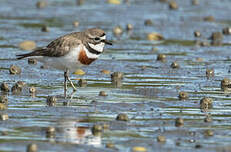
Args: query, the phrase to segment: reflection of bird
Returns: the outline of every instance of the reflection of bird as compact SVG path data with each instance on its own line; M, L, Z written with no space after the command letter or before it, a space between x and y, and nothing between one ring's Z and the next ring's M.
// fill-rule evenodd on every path
M70 83L75 92L76 88L73 84L68 75L69 71L73 72L74 71L81 66L90 64L98 58L99 56L103 51L105 44L113 45L109 42L106 39L106 35L104 31L100 29L96 28L91 28L93 29L88 29L82 32L76 32L65 35L58 38L50 43L50 44L43 48L34 50L35 51L25 54L21 54L17 55L18 59L22 59L26 57L37 57L39 61L43 62L47 65L64 71L64 97L66 98L67 85L66 81L68 80Z

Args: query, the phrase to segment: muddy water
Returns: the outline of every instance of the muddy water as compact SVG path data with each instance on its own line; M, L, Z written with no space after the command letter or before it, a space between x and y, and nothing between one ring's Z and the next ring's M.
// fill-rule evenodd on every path
M230 131L231 127L231 100L229 92L223 92L220 88L220 81L226 77L230 78L230 52L231 36L224 36L223 45L202 47L195 45L195 39L208 42L208 38L212 32L222 31L224 27L231 26L230 14L231 9L229 0L199 0L199 5L193 6L190 0L186 1L177 0L179 6L179 10L169 10L168 5L157 0L144 0L146 1L130 0L130 4L113 5L105 2L107 1L87 0L82 6L77 6L74 1L50 0L47 7L40 9L36 9L36 1L24 0L0 0L0 82L5 82L11 87L18 81L23 81L27 84L19 94L7 93L8 100L8 109L0 113L9 115L9 119L5 121L0 121L0 151L24 151L29 143L37 143L39 151L131 151L132 147L137 146L145 147L149 151L156 149L160 151L220 151L229 149L231 137ZM65 101L62 97L63 93L63 73L54 69L40 69L41 64L29 65L27 60L14 61L15 55L25 52L18 48L18 43L27 40L34 40L38 46L44 46L57 37L73 31L80 31L92 27L100 27L108 33L108 38L114 42L112 47L107 47L103 55L90 66L84 69L86 76L70 75L76 85L78 78L85 78L89 84L85 87L80 87L73 95L69 106L62 106ZM119 88L114 87L111 83L110 75L102 74L100 70L108 70L112 72L124 72L123 86ZM115 26L119 25L125 29L127 23L133 24L134 28L131 33L124 32L122 36L118 38L113 35L112 31ZM204 113L200 109L200 100L204 97L209 97L213 99L213 108ZM163 35L166 40L155 42L146 40L146 33L157 32ZM19 65L23 72L19 75L10 75L8 69L12 64ZM48 95L58 97L57 105L53 107L46 106L46 99ZM106 127L102 133L93 134L91 128L95 123ZM114 120L119 113L126 113L131 121L126 122ZM183 101L178 99L178 94L181 90L189 93L189 98ZM184 126L175 128L175 120L178 116L184 119ZM214 69L216 75L208 80L206 76L206 69ZM46 133L47 127L56 127L55 135L50 136ZM161 53L166 55L166 62L156 61L157 55ZM35 97L31 96L28 89L32 86L36 87L37 91ZM180 69L173 69L169 66L175 61L179 62ZM166 137L166 143L159 143L156 138L161 135ZM202 38L195 38L193 34L194 30L200 30ZM207 22L202 19L211 15L216 19L212 22ZM49 26L51 32L40 32L43 25ZM154 25L148 26L144 25L145 19L151 19ZM75 28L71 23L77 19L80 23L79 27ZM105 91L109 95L105 97L98 96L100 91ZM207 115L211 115L212 122L203 122ZM205 136L206 129L214 132L213 136ZM105 148L108 143L115 144L115 149ZM152 51L153 46L158 51ZM71 94L70 87L67 94Z

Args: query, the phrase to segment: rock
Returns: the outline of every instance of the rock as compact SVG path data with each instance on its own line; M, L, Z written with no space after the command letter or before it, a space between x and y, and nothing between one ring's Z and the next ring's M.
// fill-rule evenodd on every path
M231 27L227 27L222 30L222 31L224 35L231 35Z
M144 21L144 25L147 26L152 26L153 24L152 20L148 19Z
M163 61L161 62L166 61L166 55L164 54L158 54L157 57L157 61Z
M19 48L22 50L32 50L36 48L36 43L33 41L28 40L24 41L20 43L19 44Z
M204 98L200 100L200 108L203 110L211 109L213 106L212 104L213 100L211 98L205 97Z
M160 142L166 142L166 137L164 136L157 136L157 141Z
M77 21L75 21L72 23L74 27L78 27L79 26L79 22Z
M171 65L171 68L175 69L180 67L178 63L177 62L173 62Z
M178 4L173 0L171 0L169 3L169 9L173 9L172 10L178 9Z
M81 69L76 70L73 74L78 75L84 75L86 73Z
M34 87L30 87L29 89L29 93L35 94L34 93L36 92L36 88Z
M44 25L41 29L42 32L49 32L50 30L48 26Z
M183 100L188 99L188 93L183 91L181 91L180 93L179 91L179 96L178 96L180 100Z
M111 74L111 79L112 85L116 86L117 87L121 87L122 85L123 73L121 72L115 72Z
M46 137L49 138L54 138L55 136L56 129L53 127L48 127L46 130Z
M49 96L47 97L47 101L46 101L48 106L55 106L56 104L57 98L54 96Z
M7 108L5 104L4 103L0 103L0 110L6 110Z
M161 34L153 32L152 33L148 33L147 36L147 40L153 41L157 41L164 40L164 38Z
M99 94L99 96L107 96L107 93L104 91L100 91Z
M120 0L108 0L107 2L110 4L114 4L118 5L122 3L121 2Z
M39 10L40 9L44 8L48 5L46 1L42 0L40 2L39 0L36 4L36 6Z
M37 152L38 150L37 144L33 143L31 145L30 143L27 147L27 152Z
M95 135L97 135L97 133L101 133L103 130L102 126L100 125L94 125L92 128L92 133Z
M76 4L79 5L83 5L85 1L86 0L76 0Z
M1 91L8 92L10 91L10 89L8 85L9 84L3 83L2 83L0 87Z
M129 31L133 30L133 25L131 24L127 24L126 26L126 30Z
M9 70L10 74L16 75L17 74L21 74L21 68L15 65L11 65Z
M206 76L207 78L212 77L214 77L214 69L206 69Z
M213 131L208 129L209 130L205 130L204 133L205 136L213 136L214 134L214 132Z
M120 26L116 26L115 28L114 26L113 33L115 36L119 36L122 35L123 31L122 27Z
M10 119L8 118L10 117L6 114L1 114L0 116L0 120L3 121Z
M34 58L28 58L28 64L35 64L33 65L37 64L37 60Z
M109 74L112 73L108 70L102 70L101 73L105 74Z
M201 37L201 33L198 31L194 31L194 36L197 37Z
M3 95L1 96L0 97L0 103L4 104L8 104L8 100L7 96ZM1 109L1 108L0 107L0 109Z
M87 80L83 79L81 79L78 81L78 85L81 87L86 87L87 85Z
M115 145L112 143L107 143L106 146L106 148L115 149Z
M204 122L212 122L212 120L211 116L208 115L204 118Z
M116 118L116 120L123 121L129 121L129 119L127 115L125 114L121 114L123 113L119 114L118 114Z
M147 152L147 149L144 147L138 146L136 146L132 148L132 152Z
M177 118L175 121L175 126L178 127L182 127L184 124L184 120L181 118Z
M224 78L221 82L221 90L226 91L227 91L231 90L231 80L228 78Z
M215 21L215 18L212 16L207 16L203 18L204 21L213 22Z

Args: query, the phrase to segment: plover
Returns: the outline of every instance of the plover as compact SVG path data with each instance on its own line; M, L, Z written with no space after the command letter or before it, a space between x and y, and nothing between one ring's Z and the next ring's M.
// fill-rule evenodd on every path
M89 65L98 58L103 51L105 44L111 45L113 44L106 40L106 36L105 32L101 29L97 28L92 28L86 30L82 32L74 32L60 37L56 39L50 43L45 47L36 49L30 53L22 54L17 55L17 59L22 59L28 57L36 57L38 61L43 62L47 66L48 66L64 71L64 96L66 99L67 85L67 81L69 81L74 91L77 90L69 77L69 72L73 72L80 67L85 65Z

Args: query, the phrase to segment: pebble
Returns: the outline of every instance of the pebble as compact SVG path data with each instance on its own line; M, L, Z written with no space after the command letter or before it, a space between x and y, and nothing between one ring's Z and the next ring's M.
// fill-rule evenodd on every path
M33 65L37 64L37 60L34 58L28 58L28 64L35 64Z
M194 31L194 36L197 37L201 37L201 33L198 31Z
M49 138L54 138L55 136L56 129L53 127L48 127L46 130L46 137Z
M0 103L7 104L8 103L8 99L7 96L3 95L1 96L0 97Z
M33 143L31 145L30 143L27 147L27 152L37 152L38 151L38 147L37 144Z
M126 30L129 31L133 30L133 25L131 24L127 24L126 26Z
M112 143L107 143L106 146L106 148L115 149L115 145Z
M206 69L206 77L210 78L208 77L214 77L214 69Z
M211 116L207 115L209 116L207 116L204 118L204 122L212 122L212 120Z
M120 0L108 0L107 2L110 4L114 4L118 5L122 3L121 2Z
M71 24L75 27L78 27L79 26L79 22L77 21L75 21Z
M120 114L118 114L116 118L116 120L123 121L129 121L129 119L127 115L122 113Z
M76 0L76 4L79 5L83 5L85 1L86 0Z
M122 85L123 73L121 72L115 72L111 74L111 79L112 85L114 85L116 87L121 87Z
M34 87L30 87L29 89L29 93L33 93L34 94L36 92L36 88Z
M179 64L176 62L172 62L171 67L171 68L176 69L176 68L180 68Z
M209 130L205 130L204 133L205 136L213 136L214 134L214 132L213 131L208 129Z
M4 103L0 103L0 110L6 110L7 108L5 104Z
M132 148L132 152L147 152L147 149L144 147L139 146L135 146Z
M87 80L83 79L81 79L78 81L78 85L81 87L86 87L87 85Z
M8 92L10 91L10 89L7 83L2 83L0 87L1 89L1 91Z
M183 91L179 92L178 98L181 100L189 99L188 98L188 93Z
M101 73L105 74L109 74L112 73L108 70L102 70Z
M23 50L30 50L28 51L35 49L36 47L36 43L33 41L28 40L24 41L20 43L19 44L19 48Z
M42 32L49 32L50 31L49 27L45 25L45 27L44 25L41 29Z
M103 131L103 127L100 125L94 125L92 128L93 135L94 134L98 132L102 132Z
M184 120L181 118L176 118L175 122L175 126L178 127L182 127L184 124Z
M161 62L166 61L166 55L164 54L158 54L157 57L157 61L163 61Z
M175 10L178 9L178 3L177 5L176 1L172 0L169 2L169 9Z
M215 21L215 18L213 16L207 16L202 19L205 21L211 22Z
M200 102L200 108L204 110L211 109L213 105L212 104L213 101L212 98L205 97L201 99Z
M119 36L122 35L123 31L122 27L120 26L116 26L115 28L114 26L113 33L115 36Z
M222 30L222 31L224 35L231 35L231 27L227 27Z
M10 74L15 75L17 74L21 74L21 68L15 65L11 65L9 69Z
M152 26L153 24L152 20L148 19L144 21L144 25L147 26Z
M8 114L1 114L0 116L0 120L3 121L10 119L9 118Z
M148 33L147 36L147 40L153 41L157 41L164 40L164 38L161 34L154 32L150 33Z
M107 93L104 91L100 91L99 94L99 96L107 96Z
M40 0L42 1L38 1L36 4L36 7L39 9L45 8L47 6L47 2L44 0Z
M157 136L157 141L160 142L166 142L166 137L164 136Z
M221 90L226 91L230 90L231 88L231 80L228 78L223 78L225 79L221 80Z
M84 75L85 73L82 69L78 69L72 74L79 75Z
M47 97L47 101L46 101L48 106L55 106L56 104L57 98L54 96L49 96Z

